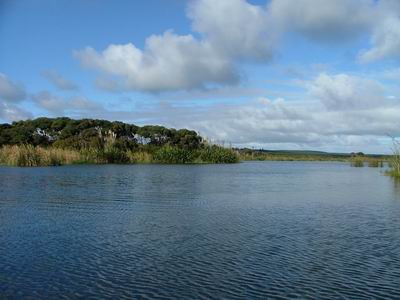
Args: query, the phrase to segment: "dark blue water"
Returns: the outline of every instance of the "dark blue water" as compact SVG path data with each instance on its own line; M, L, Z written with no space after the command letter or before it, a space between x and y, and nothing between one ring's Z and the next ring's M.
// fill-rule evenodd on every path
M341 163L254 162L231 165L198 165L176 166L161 165L105 166L79 166L44 168L0 168L0 298L20 299L97 299L101 298L126 299L254 299L258 298L369 299L400 299L400 186L374 168L353 168Z

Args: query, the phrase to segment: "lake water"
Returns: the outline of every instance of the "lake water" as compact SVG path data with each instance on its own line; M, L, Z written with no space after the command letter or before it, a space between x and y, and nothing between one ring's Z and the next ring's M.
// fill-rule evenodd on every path
M259 298L374 299L400 298L400 186L376 168L352 168L343 163L265 162L251 162L231 165L130 165L76 166L44 168L0 168L0 298L65 299L83 298L88 299L110 298L119 299L255 299Z

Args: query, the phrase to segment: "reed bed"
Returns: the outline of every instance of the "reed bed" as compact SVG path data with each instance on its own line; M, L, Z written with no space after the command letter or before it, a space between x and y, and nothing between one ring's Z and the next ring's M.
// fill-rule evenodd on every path
M351 158L350 163L352 167L364 167L364 159L365 161L364 157L356 156Z
M137 151L129 151L128 150L127 155L129 159L129 162L133 164L138 163L142 163L144 164L153 162L153 156L148 152L141 150Z
M377 168L381 168L385 165L384 164L383 160L380 159L370 158L367 160L368 166L369 167Z
M355 156L350 159L350 163L352 167L363 167L366 165L369 167L376 168L380 168L384 167L384 162L382 159L370 157L359 156Z
M198 160L203 163L235 163L239 162L239 158L240 158L238 153L230 148L225 148L215 145L208 145L203 148L204 149L199 150L198 156Z
M0 150L0 164L4 165L24 167L51 166L56 166L74 164L104 164L111 163L115 164L144 163L157 163L174 164L197 163L234 163L239 161L237 153L232 150L215 145L193 150L169 146L164 146L154 149L139 149L135 151L130 151L122 150L110 144L102 148L86 148L78 150L52 147L45 148L39 146L25 145L3 146Z
M81 159L81 155L78 151L74 150L67 149L49 148L35 147L31 145L15 145L13 146L5 146L0 149L0 164L12 166L22 166L26 167L47 166L53 166L69 164L73 163Z
M389 161L390 171L389 169L388 174L394 177L399 178L400 178L400 142L396 140L393 140L393 144L392 151L393 153Z

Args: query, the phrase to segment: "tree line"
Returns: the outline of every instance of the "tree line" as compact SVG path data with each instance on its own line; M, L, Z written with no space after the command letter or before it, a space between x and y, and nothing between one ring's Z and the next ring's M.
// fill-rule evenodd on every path
M27 144L35 146L52 146L62 148L82 149L91 147L98 148L104 147L105 143L111 143L116 147L122 150L133 150L141 146L154 147L158 147L166 145L187 149L196 149L202 146L204 141L201 136L192 130L167 128L162 126L139 126L116 121L112 121L93 119L85 119L77 120L65 117L57 118L47 118L44 117L31 120L16 121L10 124L0 124L0 146L9 145L16 145Z
M0 165L27 166L43 166L85 163L101 164L106 163L236 163L239 158L237 152L217 145L211 145L193 130L168 128L161 126L139 126L116 121L112 122L107 120L87 119L76 120L64 117L58 118L47 118L43 117L31 120L17 121L10 124L0 124Z

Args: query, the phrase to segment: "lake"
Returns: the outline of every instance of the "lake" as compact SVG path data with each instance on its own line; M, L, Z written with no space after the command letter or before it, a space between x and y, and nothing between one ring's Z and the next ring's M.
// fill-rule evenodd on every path
M351 168L348 164L327 162L247 162L233 165L125 165L75 166L40 168L0 168L0 298L21 299L97 299L101 298L128 299L263 299L267 298L364 299L400 299L400 184L382 174L382 168Z

